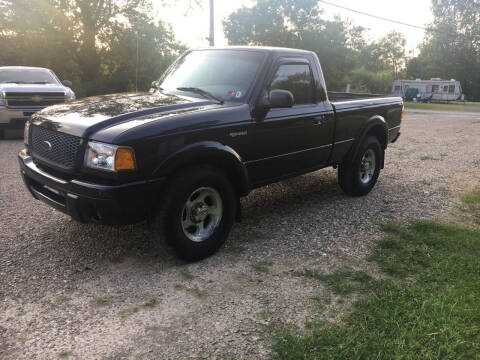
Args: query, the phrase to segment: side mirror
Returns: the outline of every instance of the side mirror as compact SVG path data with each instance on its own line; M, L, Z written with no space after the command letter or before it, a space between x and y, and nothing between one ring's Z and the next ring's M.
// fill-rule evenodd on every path
M64 80L63 79L62 84L68 87L71 87L73 85L71 81L69 80Z
M274 89L276 90L271 90L269 94L269 108L289 108L293 106L294 104L294 97L292 93L290 91L286 90Z

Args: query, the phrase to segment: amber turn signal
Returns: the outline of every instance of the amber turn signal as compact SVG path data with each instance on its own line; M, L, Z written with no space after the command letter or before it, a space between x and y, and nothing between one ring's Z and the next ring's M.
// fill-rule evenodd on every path
M116 171L121 170L135 170L136 168L135 158L133 149L128 147L118 147L115 154L115 169Z

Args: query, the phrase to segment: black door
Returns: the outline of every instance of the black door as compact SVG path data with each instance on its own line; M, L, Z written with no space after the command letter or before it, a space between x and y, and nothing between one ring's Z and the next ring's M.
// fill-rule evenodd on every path
M289 59L287 60L280 60L273 75L265 88L265 97L270 90L277 89L290 90L294 96L294 104L293 108L270 109L265 118L260 120L253 126L252 147L255 152L253 160L246 162L252 184L258 185L299 173L306 172L326 165L330 154L334 128L333 112L328 102L317 102L315 83L311 67L308 59Z

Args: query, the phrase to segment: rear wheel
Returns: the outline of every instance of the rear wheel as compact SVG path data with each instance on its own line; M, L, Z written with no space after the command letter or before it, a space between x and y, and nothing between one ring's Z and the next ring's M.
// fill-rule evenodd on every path
M231 184L222 172L210 166L199 166L184 170L172 177L164 191L160 206L153 224L155 237L160 245L174 251L177 256L187 261L195 261L203 259L213 254L227 239L235 218L236 206L236 194Z
M378 140L374 137L368 136L363 143L354 159L347 157L338 169L338 175L339 185L346 194L352 196L363 196L369 193L376 183L379 175L380 174L381 164L383 160L384 152Z

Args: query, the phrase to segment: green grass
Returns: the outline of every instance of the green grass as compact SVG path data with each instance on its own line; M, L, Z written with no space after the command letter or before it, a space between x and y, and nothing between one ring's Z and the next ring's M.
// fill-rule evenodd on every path
M252 269L258 273L269 273L270 271L271 266L273 266L273 263L270 261L260 261L251 264Z
M149 297L147 301L142 304L143 307L149 308L153 308L157 306L158 302L155 297Z
M109 305L113 303L113 297L109 296L101 296L103 297L98 297L94 299L90 302L92 306L100 307Z
M440 158L436 158L429 155L425 155L427 156L423 156L419 159L423 161L429 160L438 161L439 159Z
M423 103L405 102L405 109L416 109L425 110L448 111L472 112L480 112L480 103L476 103L479 105L475 105L453 104L429 103Z
M174 285L174 288L177 290L183 290L189 293L198 298L204 298L208 296L208 292L197 287L198 286L189 287L182 284L178 284L178 283Z
M308 331L301 333L289 328L275 332L273 359L300 359L304 360L323 359L480 359L480 232L472 229L419 221L408 227L387 224L383 229L389 234L377 243L371 257L389 277L377 281L364 273L346 269L342 269L329 276L315 272L305 272L304 275L321 281L335 292L347 295L355 291L363 291L360 300L355 301L352 312L344 317L343 324L317 323Z
M194 279L194 275L190 273L191 272L187 269L182 269L180 272L180 277L184 280L186 281Z
M122 318L125 318L130 316L140 311L139 307L135 306L131 306L121 310L121 311L118 312L118 316Z
M343 268L332 274L324 274L320 273L315 270L305 269L300 275L322 281L333 292L339 295L346 296L351 294L356 291L368 289L373 279L365 273L361 271L355 271L349 268Z
M58 353L58 357L62 359L66 359L70 357L72 355L72 351L68 350L63 350Z
M460 199L462 203L464 203L471 210L477 212L475 211L480 211L480 189L467 193L463 195L462 195Z
M460 197L460 201L465 205L469 213L473 215L473 219L476 224L480 225L480 188L475 190L474 190L465 194Z

